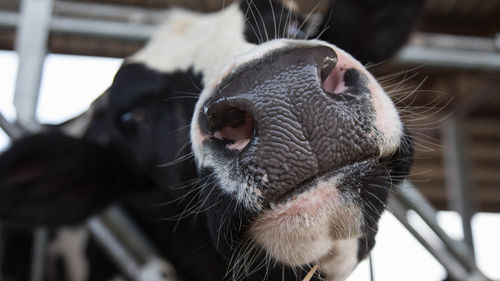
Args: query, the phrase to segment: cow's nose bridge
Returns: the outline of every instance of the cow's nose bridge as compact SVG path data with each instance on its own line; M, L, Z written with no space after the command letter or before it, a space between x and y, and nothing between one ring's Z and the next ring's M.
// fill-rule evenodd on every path
M266 131L282 125L286 128L288 121L280 120L289 118L296 119L298 116L287 116L286 112L288 108L294 107L294 104L307 103L308 95L315 94L324 94L328 92L322 87L326 80L330 84L332 79L328 78L337 64L337 56L333 49L325 46L290 47L273 51L260 58L241 65L220 83L214 90L212 95L205 103L203 107L203 114L207 119L212 136L227 143L227 147L231 149L243 149L258 130ZM296 92L305 94L297 96ZM269 122L269 118L276 120Z

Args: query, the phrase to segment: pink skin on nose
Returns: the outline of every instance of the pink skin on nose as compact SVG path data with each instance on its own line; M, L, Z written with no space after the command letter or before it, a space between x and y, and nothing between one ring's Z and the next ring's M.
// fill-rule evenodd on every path
M323 82L323 89L328 92L334 94L344 93L347 89L343 79L345 73L347 69L352 68L352 66L349 66L345 60L342 55L338 55L338 60L336 65L332 72L331 72Z
M246 147L254 133L254 120L249 113L245 113L245 123L238 127L226 126L215 132L214 133L214 137L220 140L229 140L234 142L226 145L227 148L233 150L241 150Z

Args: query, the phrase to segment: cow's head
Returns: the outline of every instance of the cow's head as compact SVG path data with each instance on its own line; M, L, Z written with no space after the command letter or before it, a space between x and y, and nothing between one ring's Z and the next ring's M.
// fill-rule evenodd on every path
M179 10L170 11L165 22L146 46L124 62L109 90L93 104L89 113L56 128L59 133L32 136L15 143L0 159L0 214L5 220L44 224L58 224L76 222L126 194L161 188L175 197L196 195L188 203L197 202L196 208L205 214L210 235L219 253L232 260L235 277L249 273L260 265L276 262L292 268L319 263L321 274L328 280L343 280L372 248L379 218L384 209L388 191L407 175L412 158L412 145L393 103L371 74L356 59L335 45L336 39L365 60L384 58L404 41L415 16L411 9L420 5L420 1L402 6L398 2L356 7L358 1L332 1L357 16L337 23L335 12L323 26L331 24L330 30L320 27L315 36L321 39L305 40L311 29L309 22L288 6L266 0L233 4L214 14L202 14ZM193 190L178 187L195 177L195 162L200 178ZM60 135L78 125L80 137ZM342 25L356 33L346 35Z

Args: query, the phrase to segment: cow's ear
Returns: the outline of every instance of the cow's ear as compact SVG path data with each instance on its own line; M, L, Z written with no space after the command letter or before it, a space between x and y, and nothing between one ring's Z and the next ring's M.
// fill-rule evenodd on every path
M329 12L325 16L325 20L319 30L320 34L319 38L334 44L343 49L365 64L369 62L374 63L380 62L389 58L405 43L409 36L419 15L425 0L407 0L403 1L397 0L330 0L330 7Z
M66 136L53 134L46 134L26 137L16 142L5 152L0 157L0 221L4 221L26 225L44 225L53 226L78 223L113 202L129 194L151 188L152 183L143 175L130 157L130 153L124 153L115 145L103 145L82 139L77 139Z

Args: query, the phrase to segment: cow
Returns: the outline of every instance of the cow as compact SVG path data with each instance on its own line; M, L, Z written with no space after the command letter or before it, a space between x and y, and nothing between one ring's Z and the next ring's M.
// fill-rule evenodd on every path
M222 10L207 14L179 9L170 9L164 22L145 46L125 60L109 89L92 104L87 112L62 124L44 127L41 132L16 140L0 157L0 220L8 225L59 227L78 224L115 202L120 202L156 244L161 254L169 260L183 280L300 280L312 265L320 266L312 280L340 281L345 279L374 246L378 223L390 189L405 179L411 166L413 151L411 139L392 101L363 64L387 59L406 41L423 1L371 1L347 0L331 1L330 12L317 27L293 5L269 0L244 0L225 6ZM89 263L102 269L89 272L88 280L103 280L102 271L113 277L114 268L98 258Z

